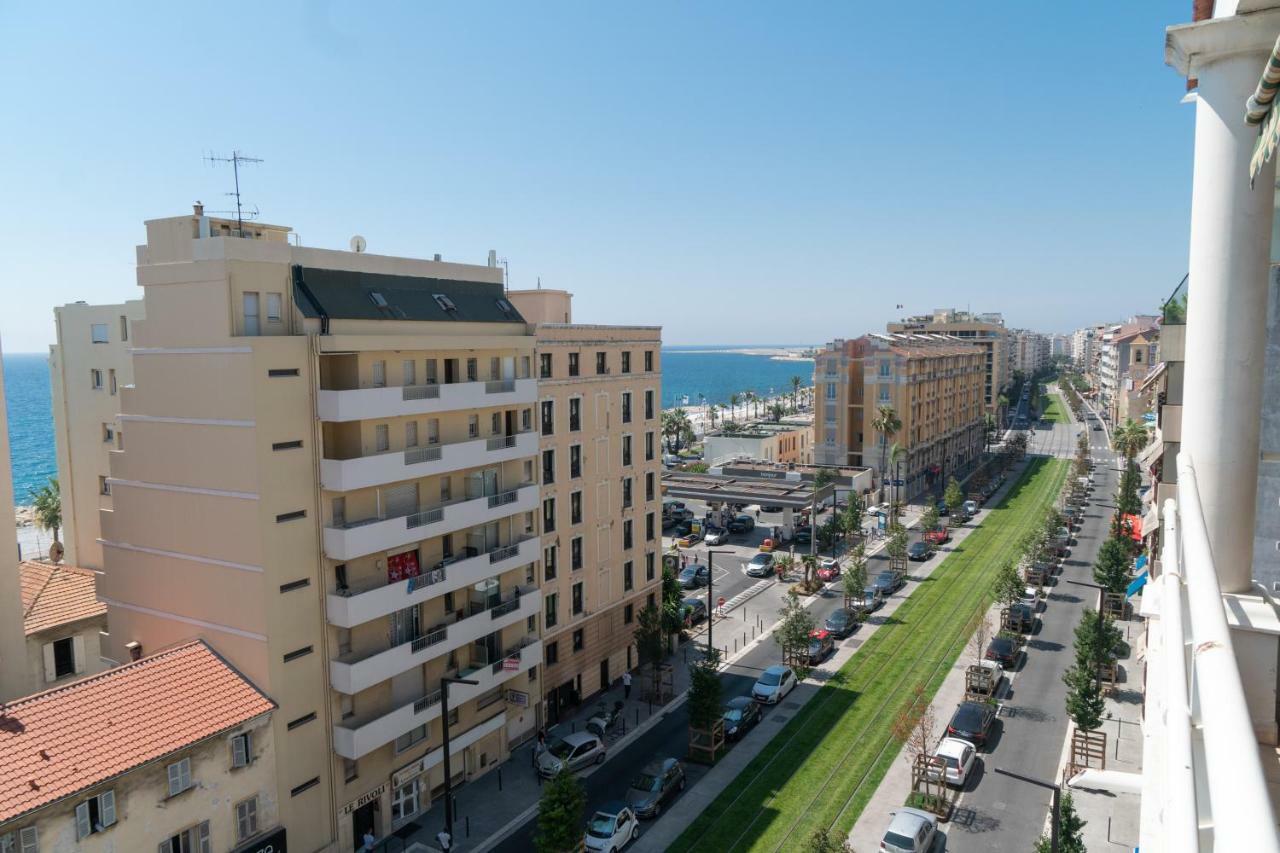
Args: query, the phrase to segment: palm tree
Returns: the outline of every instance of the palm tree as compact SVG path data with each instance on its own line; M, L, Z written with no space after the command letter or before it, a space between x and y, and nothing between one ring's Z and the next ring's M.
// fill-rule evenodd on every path
M881 433L881 448L882 452L881 469L882 487L884 480L888 479L886 474L888 442L902 426L901 421L892 406L886 405L879 405L876 411L876 416L872 423L873 428Z
M1113 442L1117 450L1125 456L1128 463L1132 463L1136 455L1147 443L1149 437L1145 427L1131 419L1127 419L1124 424L1116 428L1113 438Z
M662 435L668 440L668 450L678 451L683 443L693 431L687 412L684 408L675 408L677 409L661 412L661 427Z
M1002 419L1004 418L1007 412L1010 401L1007 395L1002 392L998 397L998 406Z
M792 388L792 406L793 410L798 410L798 405L797 396L802 380L800 376L792 376L790 380Z
M736 420L737 416L736 409L742 397L736 392L730 394L729 400L729 404L731 412L731 417Z
M996 430L996 421L994 416L990 412L986 412L983 418L985 450L989 452L991 440Z
M59 543L59 533L62 526L62 518L59 481L57 477L51 477L45 485L38 490L31 490L30 495L33 501L34 514L37 524L43 529L51 531L54 543Z
M769 412L774 422L780 422L782 418L786 413L785 407L782 403L776 402L769 407Z
M898 465L904 460L907 454L905 450L902 446L895 442L890 450L888 455L890 470L895 470ZM896 485L895 481L895 490L894 499L892 503L892 514L895 522L901 510L901 486Z

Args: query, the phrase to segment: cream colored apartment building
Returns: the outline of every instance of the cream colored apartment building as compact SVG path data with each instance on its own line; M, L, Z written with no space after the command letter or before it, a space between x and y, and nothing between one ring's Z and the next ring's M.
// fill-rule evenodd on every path
M99 510L111 508L109 454L123 446L123 436L118 418L120 389L132 384L131 333L134 324L143 317L141 299L114 305L89 305L81 301L54 308L57 343L51 346L49 359L55 432L56 455L61 491L63 527L62 533L66 562L93 570L102 568L102 550L100 545Z
M707 433L704 439L703 459L714 467L736 459L744 459L787 464L811 464L813 460L813 420L810 415L788 417L779 422L758 421L727 429L721 428Z
M902 479L906 497L944 484L951 475L961 475L979 456L983 448L984 390L987 372L985 349L965 340L930 334L902 334L898 335L869 335L853 340L836 340L815 356L815 462L820 465L863 466L876 469L882 479ZM893 435L883 435L873 426L881 406L893 409L902 425ZM889 449L896 443L906 454L898 465L887 464Z
M98 590L110 609L107 655L123 661L193 637L205 640L278 703L269 725L277 749L278 811L293 850L353 850L366 828L383 838L428 807L443 785L441 677L450 674L480 682L450 690L451 767L458 781L484 772L506 757L510 744L534 732L542 664L538 460L533 334L504 294L500 268L299 247L289 240L289 228L254 223L243 231L196 208L194 214L150 221L137 255L144 316L132 328L133 385L119 388L124 446L110 452L110 505L100 511L104 571Z
M983 398L987 410L997 417L1001 417L999 399L1012 380L1009 367L1010 334L1000 313L975 313L953 309L935 309L931 314L919 315L888 323L885 330L890 334L915 333L942 334L960 338L983 349L985 362Z
M544 722L558 723L569 710L614 683L637 662L633 639L638 612L661 596L661 560L660 327L573 324L570 294L564 290L509 291L508 299L535 326L537 352L539 456L542 548Z
M33 689L27 663L27 637L24 627L24 612L20 576L16 527L11 524L0 524L0 703L24 695ZM9 519L14 517L14 503L3 370L0 370L0 517Z

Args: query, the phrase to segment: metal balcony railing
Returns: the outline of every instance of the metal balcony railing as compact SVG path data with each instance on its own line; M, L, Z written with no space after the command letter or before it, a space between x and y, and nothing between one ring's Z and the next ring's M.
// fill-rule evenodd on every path
M443 642L447 639L447 625L430 631L416 638L411 641L411 652L417 654L425 649Z
M485 393L489 394L513 392L515 389L515 380L511 379L505 380L490 380L485 383Z
M428 399L438 399L440 396L440 384L427 384L419 386L404 386L402 390L402 399L406 401Z
M403 459L405 466L428 462L441 461L443 449L439 446L427 446L429 447L415 448L404 451Z

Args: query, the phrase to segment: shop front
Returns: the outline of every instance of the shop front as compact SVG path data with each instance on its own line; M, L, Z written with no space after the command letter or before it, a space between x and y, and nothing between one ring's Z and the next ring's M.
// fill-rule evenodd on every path
M341 833L348 824L351 830L349 849L356 851L361 849L364 837L368 832L376 838L382 837L388 826L383 815L382 802L388 791L388 785L384 783L343 806L339 813L339 828Z

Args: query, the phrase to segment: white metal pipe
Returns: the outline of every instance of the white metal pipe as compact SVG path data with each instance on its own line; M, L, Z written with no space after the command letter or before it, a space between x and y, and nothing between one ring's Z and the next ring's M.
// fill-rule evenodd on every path
M1199 842L1186 653L1186 637L1183 620L1184 593L1176 502L1171 499L1165 502L1163 513L1162 573L1158 581L1161 587L1160 614L1163 630L1164 677L1165 770L1164 795L1160 813L1165 843L1163 849L1172 853L1199 853Z
M1250 851L1254 853L1280 853L1276 825L1222 601L1191 455L1184 446L1178 457L1178 498L1182 567L1185 576L1193 642L1192 657L1204 744L1205 765L1215 851Z

